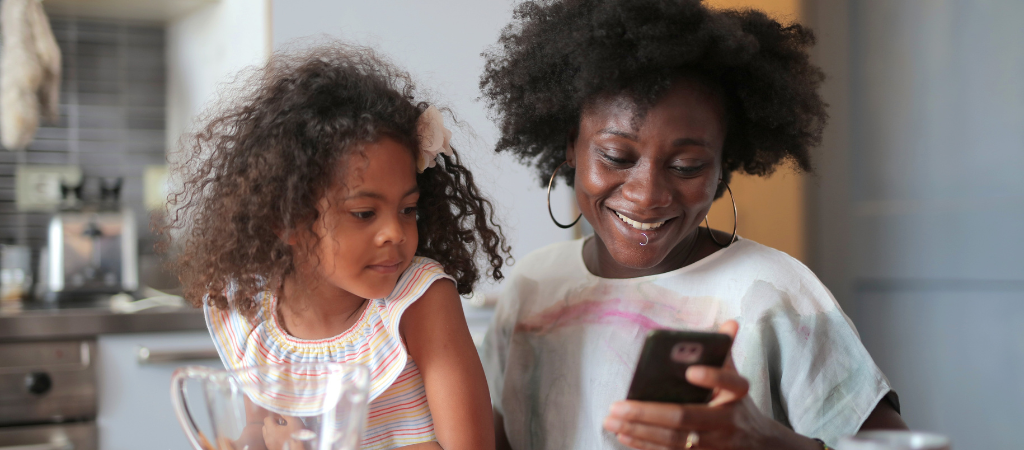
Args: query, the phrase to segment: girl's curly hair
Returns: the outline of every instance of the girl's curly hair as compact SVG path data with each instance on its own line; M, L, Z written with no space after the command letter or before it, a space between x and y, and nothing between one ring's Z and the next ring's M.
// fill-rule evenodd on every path
M722 93L727 112L728 129L723 154L723 168L726 176L737 170L756 175L768 175L787 158L807 172L811 169L809 149L819 144L828 113L817 91L825 75L809 61L807 50L815 41L811 31L797 24L784 26L759 11L712 10L698 0L541 0L524 2L516 7L513 22L504 29L497 45L486 53L486 67L479 86L501 132L496 151L510 151L535 168L543 185L564 158L569 133L578 127L582 109L599 96L626 94L642 109L654 104L673 81L685 75L716 84ZM575 173L565 169L563 179L571 185Z
M182 187L169 196L169 222L161 228L163 251L172 245L177 253L172 265L183 285L187 300L199 307L205 297L211 306L236 309L248 316L256 310L255 295L278 284L294 270L292 250L278 234L301 227L316 236L312 226L320 216L316 205L351 156L362 151L359 144L373 142L385 136L411 149L418 149L417 120L429 104L413 102L415 87L410 76L370 49L335 42L293 54L274 54L265 66L240 79L242 86L201 119L205 126L185 138L183 161L175 165L175 175L182 179ZM455 154L416 177L420 192L417 229L420 237L416 254L437 260L456 281L460 294L469 294L480 276L475 263L482 252L490 265L489 275L498 281L503 278L501 268L510 250L494 218L492 205L480 194L471 174Z

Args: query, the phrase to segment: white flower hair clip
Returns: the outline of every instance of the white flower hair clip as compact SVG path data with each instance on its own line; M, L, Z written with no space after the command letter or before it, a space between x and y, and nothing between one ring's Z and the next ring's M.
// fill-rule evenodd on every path
M449 156L453 156L453 151L450 145L452 134L445 126L442 114L435 106L431 105L419 116L417 124L417 133L420 142L420 146L417 161L417 171L421 174L425 169L435 167L438 154L443 153Z

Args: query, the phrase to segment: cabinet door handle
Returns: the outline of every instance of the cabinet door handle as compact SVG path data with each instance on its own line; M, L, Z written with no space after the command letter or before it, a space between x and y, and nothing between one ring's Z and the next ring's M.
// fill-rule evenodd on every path
M181 362L220 359L216 349L202 349L196 350L192 349L186 350L152 350L146 347L139 347L137 355L139 364L150 364L174 362ZM1 446L0 450L6 450Z

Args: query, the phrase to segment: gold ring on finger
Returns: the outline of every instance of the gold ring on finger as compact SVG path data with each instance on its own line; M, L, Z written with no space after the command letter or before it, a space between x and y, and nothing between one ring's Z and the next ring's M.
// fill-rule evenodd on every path
M684 449L691 449L696 448L699 444L699 434L695 431L690 431L686 439Z

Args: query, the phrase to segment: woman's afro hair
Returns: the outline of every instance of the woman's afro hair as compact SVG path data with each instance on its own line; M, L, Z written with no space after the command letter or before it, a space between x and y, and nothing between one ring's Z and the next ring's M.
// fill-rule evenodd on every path
M486 66L480 83L484 98L501 132L496 151L509 151L534 168L544 184L563 160L571 131L577 129L582 109L599 95L628 95L641 108L653 105L674 80L690 75L717 85L726 106L728 127L722 162L726 176L737 170L756 175L767 175L787 159L806 172L812 169L808 150L819 144L827 118L826 107L817 91L825 75L809 61L808 49L815 41L811 31L797 24L785 26L757 10L715 10L697 0L544 0L524 2L516 7L512 23L505 27L496 46L485 52ZM566 182L572 185L573 171L562 171Z

